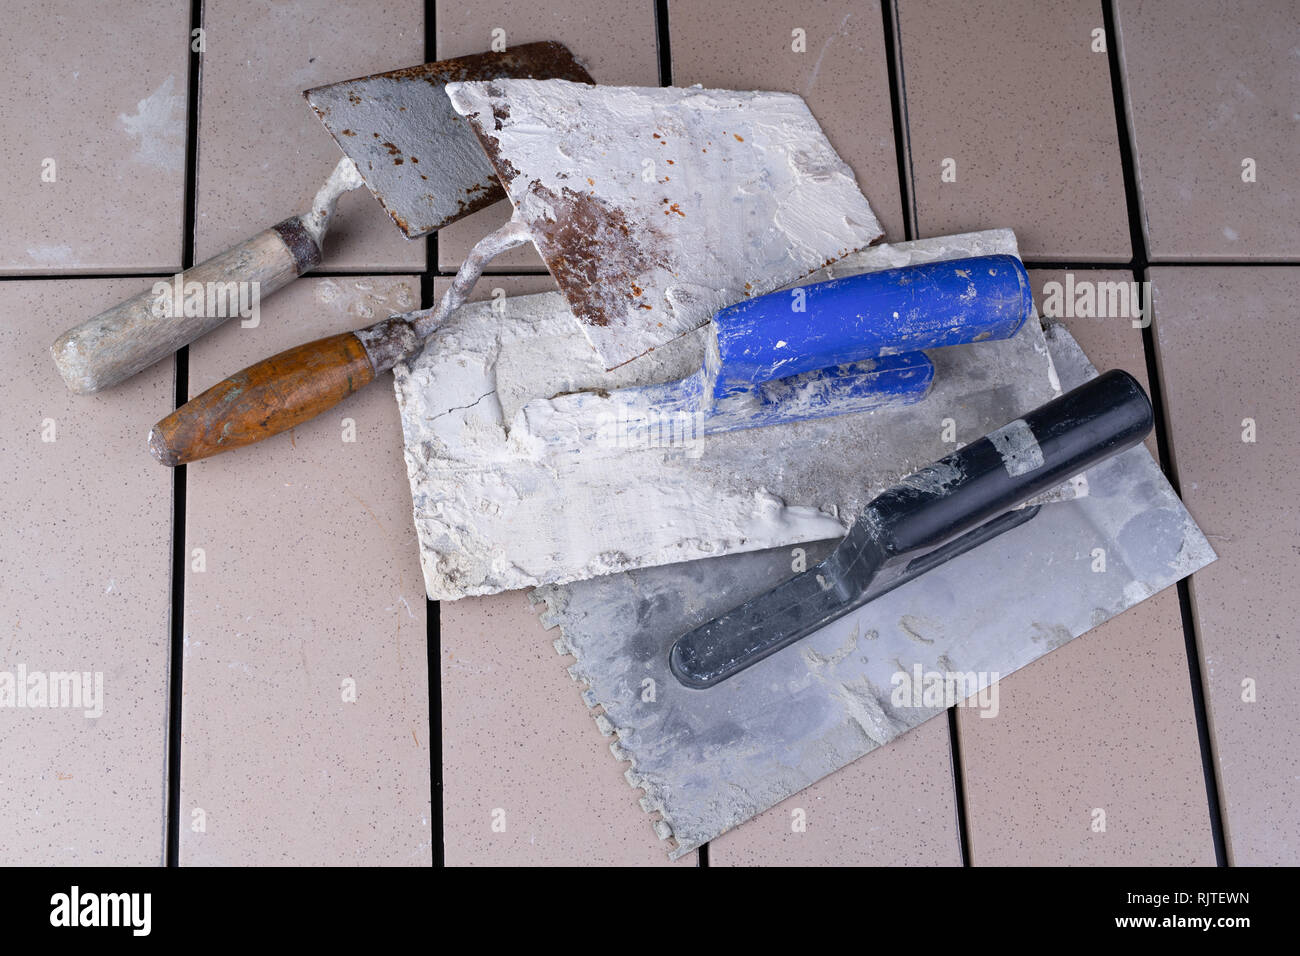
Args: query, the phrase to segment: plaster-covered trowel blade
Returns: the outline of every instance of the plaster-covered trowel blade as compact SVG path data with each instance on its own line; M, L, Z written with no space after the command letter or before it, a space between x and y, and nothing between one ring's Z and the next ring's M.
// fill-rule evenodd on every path
M735 429L697 439L671 428L621 441L581 442L577 453L551 441L630 418L576 414L571 399L686 379L705 366L709 329L703 327L611 372L601 366L560 293L469 304L457 310L437 333L437 345L394 371L427 594L441 600L569 581L652 565L839 537L872 496L952 450L952 440L971 441L1060 393L1039 322L1026 320L1010 338L932 349L933 380L923 401L760 428ZM905 266L981 256L1019 256L1013 234L1006 229L869 247L851 255L815 278L846 278ZM793 406L783 399L772 406L784 412Z
M791 578L790 548L721 556L540 588L535 595L546 603L543 623L560 628L556 649L577 659L570 668L618 760L625 761L628 782L644 791L642 808L658 815L653 828L678 858L944 711L954 701L996 706L996 681L1214 561L1214 553L1145 447L1139 444L1087 470L1089 496L1042 505L1032 519L924 573L709 689L686 688L670 672L669 651L679 636ZM1054 326L1045 339L1063 387L1071 390L1097 374L1065 330ZM805 544L799 557L810 568L831 553L832 542ZM1091 556L1098 547L1107 554L1106 574L1095 573ZM929 694L938 679L942 704Z
M526 422L553 447L577 451L590 442L645 443L667 428L684 437L784 424L914 403L923 399L933 382L934 366L923 350L1006 339L1015 335L1034 312L1029 277L1017 256L999 254L922 263L827 280L745 300L718 311L708 328L703 368L678 382L605 391L582 391L523 408ZM543 419L559 412L568 420L588 427L547 433Z
M452 105L476 131L520 219L607 368L616 367L706 323L718 309L795 281L869 244L883 233L849 167L840 159L800 97L785 93L666 88L588 86L560 81L505 80L448 85Z
M514 47L505 52L493 52L440 61L349 80L307 90L303 94L344 153L352 159L369 189L408 238L417 238L503 198L504 193L472 131L451 107L444 89L449 82L516 77L557 78L584 83L594 82L566 47L556 42L537 42Z

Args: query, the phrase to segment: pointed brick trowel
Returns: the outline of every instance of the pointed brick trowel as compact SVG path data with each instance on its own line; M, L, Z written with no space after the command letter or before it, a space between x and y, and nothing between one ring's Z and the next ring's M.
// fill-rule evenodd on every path
M345 154L306 212L286 219L180 274L180 289L204 289L203 309L157 312L158 297L151 288L65 332L50 349L67 386L75 392L94 392L119 383L229 320L238 311L228 307L228 290L252 283L261 299L321 264L324 238L340 195L366 184L407 239L419 238L502 198L504 194L470 127L451 109L444 90L448 83L509 77L538 77L592 83L590 76L561 43L540 41L499 52L478 54L362 77L308 90L303 94Z
M847 165L838 157L801 98L792 94L673 88L602 87L563 80L504 79L446 84L451 107L468 121L515 209L512 220L474 246L439 305L285 351L222 381L158 423L149 436L150 451L164 464L178 465L262 440L315 416L419 351L466 299L487 263L504 250L533 241L577 319L573 334L585 334L605 368L615 368L707 323L718 309L797 280L875 241L882 230ZM342 144L378 173L416 147L388 140L388 130L327 121Z

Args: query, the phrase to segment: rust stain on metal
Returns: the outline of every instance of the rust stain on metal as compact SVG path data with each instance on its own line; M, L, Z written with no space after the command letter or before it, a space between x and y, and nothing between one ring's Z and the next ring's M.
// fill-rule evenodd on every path
M470 122L472 127L479 136L479 140L486 154L502 185L508 190L509 186L518 175L518 171L508 159L501 155L497 140L483 131L476 114L471 114L466 117Z
M594 81L586 70L563 44L553 41L541 41L515 46L504 52L488 52L405 68L374 75L397 80L422 80L439 88L454 81L479 80L494 76L530 76L540 78L557 78L594 85Z
M534 182L529 189L553 210L555 217L529 223L536 244L557 283L564 292L575 315L590 326L605 326L624 312L626 299L618 290L626 290L636 277L667 266L669 245L662 235L642 227L634 235L623 212L590 195L564 188L559 194ZM650 310L652 305L639 302L638 308Z

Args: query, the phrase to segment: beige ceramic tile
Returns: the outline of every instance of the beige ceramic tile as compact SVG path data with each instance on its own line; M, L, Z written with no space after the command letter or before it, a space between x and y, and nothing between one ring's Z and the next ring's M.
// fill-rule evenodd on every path
M4 767L0 814L8 822L0 847L2 864L161 865L165 816L169 649L171 480L149 457L143 439L152 420L171 406L172 366L167 362L114 389L90 397L67 391L47 351L71 315L88 314L137 290L138 279L0 282L0 350L10 362L11 375L0 399L0 729L0 766ZM87 716L87 707L18 708L15 690L23 668L28 678L56 671L91 674L90 690L102 704L102 717ZM102 675L102 696L96 692L96 674Z
M433 859L425 601L391 376L386 374L361 393L292 432L188 466L181 827L181 864L428 864ZM263 306L260 326L248 330L233 322L190 348L190 382L194 393L255 360L304 341L366 325L390 309L405 310L418 302L418 279L403 277L329 279L306 277Z
M548 273L537 275L490 275L483 278L474 288L469 297L469 301L479 301L504 295L511 297L554 291L558 288L553 278ZM435 301L443 295L451 284L451 277L440 277L435 280L434 287Z
M1295 358L1300 352L1300 268L1152 268L1160 372L1170 421L1173 458L1183 498L1219 555L1219 560L1193 575L1191 587L1230 861L1234 865L1300 865L1300 831L1295 810L1300 803L1300 753L1295 736L1300 720L1300 657L1296 621L1300 619L1300 508L1300 480L1294 465L1300 441L1300 405Z
M1300 16L1292 0L1253 0L1191 4L1174 0L1121 0L1115 7L1149 256L1154 260L1176 258L1294 258L1300 255L1300 168L1300 53Z
M1142 325L1147 319L1140 315L1148 300L1148 292L1139 285L1137 310L1132 307L1134 277L1131 271L1078 269L1074 270L1033 270L1029 272L1034 298L1039 314L1049 321L1062 324L1079 343L1098 371L1120 368L1132 374L1150 394ZM1152 455L1158 457L1158 436L1154 428L1144 443Z
M572 659L558 656L552 644L556 633L543 629L523 591L441 603L441 649L445 860L450 865L667 865L667 852L638 803L641 793L623 779L624 765L615 760L565 669ZM676 865L693 866L696 856L690 853Z
M1127 261L1131 255L1125 196L1107 54L1092 51L1092 31L1103 28L1101 6L1092 2L1046 3L1035 0L899 0L899 28L911 175L921 237L995 227L1013 227L1026 258Z
M802 95L837 151L853 169L885 231L884 241L902 241L904 233L882 17L878 5L786 0L757 9L741 0L673 0L668 7L674 86L701 84L707 87L790 91Z
M565 43L599 84L659 86L653 3L644 0L571 0L554 4L539 3L522 5L505 0L480 0L472 5L453 0L436 0L437 56L442 59L482 52L492 47L495 31L503 31L507 46L548 39ZM451 271L458 267L473 244L509 219L509 204L504 200L438 232L438 268ZM545 270L531 244L498 257L489 269L501 273Z
M445 860L450 865L501 865L580 864L649 865L668 863L666 851L637 802L638 794L622 777L623 766L615 761L565 670L571 659L558 657L552 645L555 634L542 628L523 591L440 604ZM487 299L500 291L513 296L554 290L554 280L547 276L490 276L474 290L473 299ZM435 293L442 294L450 280L435 282ZM678 863L690 865L695 855Z
M710 866L791 865L799 866L890 865L928 866L961 864L947 718L939 716L824 779L709 844Z
M975 710L958 710L972 864L979 865L1095 864L1099 865L1214 864L1214 854L1177 591L1168 590L1000 682L999 716L985 719ZM1050 313L1074 336L1098 370L1123 368L1149 390L1142 331L1101 283L1122 283L1127 297L1133 273L1111 270L1054 270L1032 270L1030 276L1040 314ZM1105 830L1094 829L1094 811L1105 812ZM1155 434L1146 439L1149 451L1156 453ZM1089 296L1104 307L1088 309Z
M180 266L187 106L189 5L171 0L89 4L75 0L53 0L46 3L6 3L0 35L0 86L4 91L4 107L0 114L0 166L6 183L0 193L0 272L45 274L98 271L168 271Z
M973 707L958 711L972 865L1214 865L1215 859L1177 592L1170 588L999 682L997 716L985 718Z
M196 253L199 259L211 256L289 216L302 212L343 155L300 94L311 87L424 62L423 5L417 0L300 0L294 3L266 3L259 0L205 0L204 21L207 32L201 95ZM427 243L407 240L364 187L344 196L326 241L323 270L424 269Z

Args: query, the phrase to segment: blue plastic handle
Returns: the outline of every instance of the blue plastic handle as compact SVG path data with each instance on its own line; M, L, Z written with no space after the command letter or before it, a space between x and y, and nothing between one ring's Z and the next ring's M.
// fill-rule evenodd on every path
M1026 270L1014 255L993 255L929 263L845 277L757 297L720 310L713 320L717 348L710 348L705 367L716 401L763 383L822 369L925 349L1013 336L1032 313L1032 295Z
M922 350L1012 337L1034 311L1029 281L1021 261L1011 255L995 255L934 262L837 279L753 298L716 312L703 368L687 378L668 383L624 388L600 397L577 396L573 401L610 402L620 441L635 441L646 435L699 436L911 404L922 400L930 387L936 368Z

